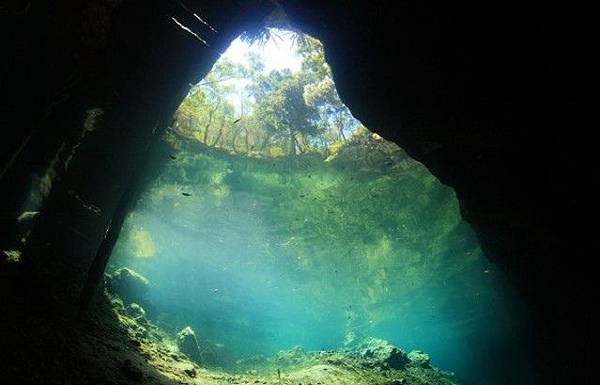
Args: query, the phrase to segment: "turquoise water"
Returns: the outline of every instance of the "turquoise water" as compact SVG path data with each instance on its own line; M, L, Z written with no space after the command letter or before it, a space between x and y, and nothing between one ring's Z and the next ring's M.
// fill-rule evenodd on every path
M518 298L507 285L501 272L486 259L470 226L461 219L455 193L432 176L425 167L407 157L398 147L370 138L370 146L355 144L326 159L318 155L257 159L200 147L184 151L164 142L154 155L148 184L126 222L108 271L127 265L147 277L151 283L147 308L149 318L173 335L188 324L196 331L201 345L211 346L214 366L234 368L237 360L258 355L268 356L300 344L307 350L344 349L367 335L386 339L405 350L420 349L430 354L434 365L476 384L527 384L529 375L526 327Z

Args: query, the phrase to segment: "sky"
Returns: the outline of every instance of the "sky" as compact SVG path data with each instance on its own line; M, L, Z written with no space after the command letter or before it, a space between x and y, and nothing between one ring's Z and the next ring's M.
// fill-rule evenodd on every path
M277 32L281 30L273 29L277 37L271 38L264 44L255 43L251 45L243 41L239 37L235 39L221 57L228 59L234 63L247 64L246 55L249 52L257 52L263 59L265 66L264 72L269 72L273 70L278 70L289 69L293 72L298 72L301 68L301 58L296 53L292 38L293 33L285 32ZM232 93L228 98L238 112L241 110L241 101L240 96ZM224 83L230 85L234 85L237 89L241 89L248 82L244 80L231 80Z
M265 71L269 72L272 70L280 70L288 68L293 72L299 71L301 67L301 59L295 53L295 49L291 37L291 33L279 33L275 30L278 37L269 39L266 44L261 45L257 43L250 45L239 38L235 39L230 46L221 57L227 58L236 63L246 63L245 56L250 51L258 52L263 58L265 62Z

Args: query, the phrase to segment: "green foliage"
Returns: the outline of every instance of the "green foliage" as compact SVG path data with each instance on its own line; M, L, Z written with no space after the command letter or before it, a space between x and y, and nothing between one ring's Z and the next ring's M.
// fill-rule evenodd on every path
M298 151L305 152L309 137L319 134L314 123L318 116L316 110L304 102L304 89L307 79L301 74L292 74L287 71L282 73L271 73L261 84L265 85L258 92L264 95L261 103L257 106L256 113L258 123L264 132L268 133L276 143L287 143L290 155L295 155Z
M297 40L298 50L298 54L302 56L303 59L302 64L302 71L309 73L317 79L331 79L332 75L331 71L325 60L324 48L320 41L307 35L302 35L300 39Z
M208 146L221 148L233 153L259 157L268 157L315 152L328 154L330 145L345 139L359 124L340 100L333 83L331 71L325 62L323 47L319 41L304 35L288 32L295 42L298 54L302 59L302 72L296 73L286 70L266 72L262 57L255 51L249 51L246 65L233 63L223 58L217 62L208 76L200 83L192 88L176 113L170 140L181 147L185 141L192 140ZM260 40L278 37L281 31L276 33L266 28L265 33L259 33L256 38ZM241 105L236 107L231 103L237 98Z
M235 68L231 62L219 62L203 82L191 88L189 93L176 112L174 124L171 131L176 135L170 139L174 141L194 140L212 146L219 146L227 141L229 136L231 136L230 129L231 124L234 120L234 108L227 98L228 93L233 90L223 82L239 74L240 70Z

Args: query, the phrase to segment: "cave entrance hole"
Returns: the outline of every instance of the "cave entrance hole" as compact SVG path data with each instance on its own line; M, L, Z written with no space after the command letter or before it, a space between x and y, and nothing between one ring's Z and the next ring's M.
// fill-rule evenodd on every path
M175 345L178 333L190 326L199 342L202 365L232 369L254 368L261 359L298 346L307 351L355 349L370 336L384 339L407 350L420 349L432 354L434 364L476 378L476 365L490 373L481 363L496 352L480 345L505 338L515 323L503 296L500 273L485 258L471 229L461 218L456 195L396 145L371 132L355 119L339 98L320 42L304 34L267 28L261 34L237 38L200 84L192 85L161 142L152 155L144 192L127 218L107 269L112 290L123 290L114 279L126 267L149 279L149 288L142 298L131 292L119 293L129 316L145 318L160 329L164 339Z

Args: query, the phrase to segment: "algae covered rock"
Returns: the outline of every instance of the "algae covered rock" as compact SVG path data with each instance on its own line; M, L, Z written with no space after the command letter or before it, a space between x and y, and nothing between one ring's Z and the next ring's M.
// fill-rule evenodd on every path
M414 350L410 352L409 352L407 356L408 359L413 366L424 368L431 368L430 361L430 356L426 353L423 352L419 350Z
M189 326L185 326L177 335L177 345L180 351L190 358L193 361L200 363L201 361L201 355L196 336L194 330Z
M132 303L127 306L127 312L135 319L144 318L146 314L145 310L142 307L136 303Z
M367 338L360 344L359 353L363 361L363 365L370 367L376 367L396 369L402 369L410 362L405 352L395 346L384 340L375 338Z
M111 274L107 275L107 280L106 280L108 289L122 298L125 303L143 303L150 286L149 280L140 274L131 269L125 267L117 270Z
M301 363L306 360L307 354L303 348L299 346L296 346L290 350L286 351L281 351L277 354L276 359L277 362L284 365L295 365Z

